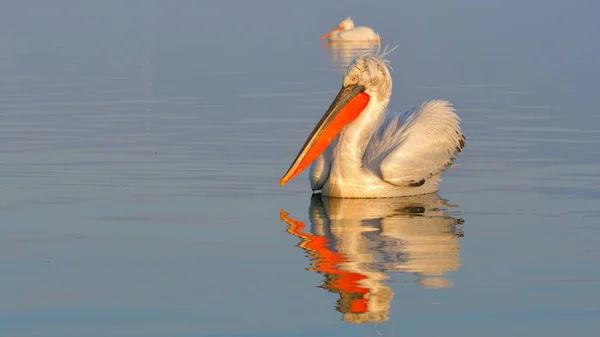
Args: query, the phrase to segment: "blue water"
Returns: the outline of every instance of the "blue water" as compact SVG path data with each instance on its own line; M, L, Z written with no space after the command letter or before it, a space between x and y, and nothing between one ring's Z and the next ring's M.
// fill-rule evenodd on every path
M596 2L416 1L319 1L139 2L15 2L4 4L0 18L0 336L440 336L596 336L600 314L600 224L600 135L596 91L600 70L596 17L600 7ZM406 110L428 99L444 98L454 103L463 123L468 145L456 161L460 166L445 173L438 195L404 200L348 202L312 196L305 173L281 189L278 181L341 85L341 70L353 52L331 49L318 38L350 14L358 25L373 26L391 46L401 46L388 57L395 72L391 110Z

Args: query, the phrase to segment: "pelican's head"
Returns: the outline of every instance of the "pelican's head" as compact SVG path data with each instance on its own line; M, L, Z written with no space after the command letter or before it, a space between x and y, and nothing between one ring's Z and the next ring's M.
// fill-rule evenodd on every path
M305 143L287 172L279 182L282 186L299 174L312 164L346 126L357 118L365 109L373 97L380 102L390 98L392 87L392 81L389 71L389 62L384 58L394 49L380 53L371 53L358 56L347 68L343 77L342 87L334 100Z
M335 32L338 31L346 30L354 28L354 24L353 20L349 17L348 17L342 21L339 25L328 33L324 35L323 35L321 39L325 39Z
M354 28L354 23L350 16L349 16L341 22L339 26L342 30L346 30Z
M371 97L375 96L381 99L387 99L391 95L392 87L392 79L389 70L389 61L384 58L387 54L385 51L383 54L369 53L363 54L357 57L350 63L346 69L343 77L342 88L349 87L355 85L361 88L363 92L367 94Z

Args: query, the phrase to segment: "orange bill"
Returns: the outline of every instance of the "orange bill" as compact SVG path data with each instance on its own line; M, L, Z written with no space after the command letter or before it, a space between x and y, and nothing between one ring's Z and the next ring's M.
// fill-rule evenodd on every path
M326 112L310 135L287 172L280 181L282 187L289 181L301 173L315 161L327 148L343 128L348 124L356 119L365 108L370 100L370 96L364 92L364 86L354 84L342 88Z
M328 33L322 36L321 39L325 39L327 38L333 33L337 31L339 31L343 29L340 27L338 27L334 29Z

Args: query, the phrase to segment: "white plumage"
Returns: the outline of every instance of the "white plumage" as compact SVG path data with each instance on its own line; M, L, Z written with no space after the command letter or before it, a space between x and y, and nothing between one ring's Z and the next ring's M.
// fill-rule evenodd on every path
M425 102L419 107L410 111L402 119L400 114L390 113L385 113L385 120L377 133L373 136L365 153L365 163L375 171L379 166L383 180L396 185L404 185L413 184L441 173L449 168L456 155L461 151L465 140L460 127L460 120L449 102L438 100Z

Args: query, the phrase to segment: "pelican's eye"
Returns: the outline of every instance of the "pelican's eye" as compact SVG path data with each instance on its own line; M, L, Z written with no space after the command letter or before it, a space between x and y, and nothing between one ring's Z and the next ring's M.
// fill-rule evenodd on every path
M348 83L349 85L353 85L358 83L358 75L354 75L350 77Z

